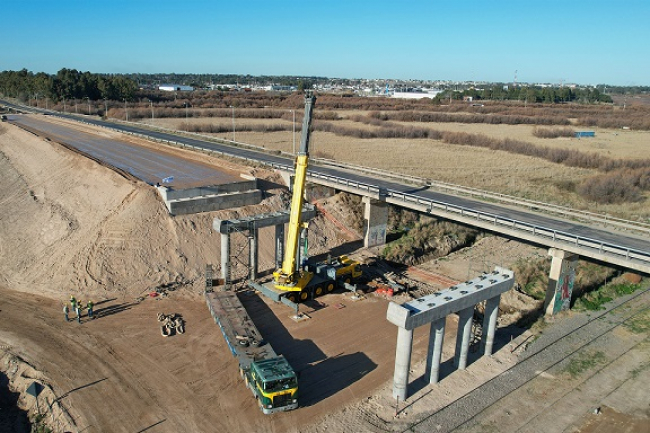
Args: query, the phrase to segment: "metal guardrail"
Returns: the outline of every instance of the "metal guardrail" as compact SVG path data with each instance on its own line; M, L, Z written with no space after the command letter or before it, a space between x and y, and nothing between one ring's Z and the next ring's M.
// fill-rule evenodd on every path
M399 201L430 209L436 209L488 223L494 226L499 226L527 233L533 236L564 244L577 248L588 249L596 253L615 256L625 260L639 262L646 266L650 266L650 252L635 249L586 237L579 236L569 233L521 221L444 202L423 198L418 196L389 189L384 190L372 185L351 181L347 179L320 173L310 173L308 177L318 178L349 187L355 187L362 191L377 192L383 192L388 197L393 198L392 202Z
M329 166L365 172L372 176L379 175L401 181L405 181L439 191L461 196L492 200L515 205L519 207L535 211L544 211L573 219L581 219L629 230L635 230L650 235L650 224L637 221L632 221L624 219L582 210L578 210L559 205L525 199L505 194L487 191L415 176L398 174L384 170L360 166L355 166L337 161L326 159L319 159L318 162L323 162Z

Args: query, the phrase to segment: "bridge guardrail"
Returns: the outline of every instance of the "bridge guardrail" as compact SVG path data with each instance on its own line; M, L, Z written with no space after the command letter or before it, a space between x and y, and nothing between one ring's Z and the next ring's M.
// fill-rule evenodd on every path
M410 194L388 189L385 194L390 197L421 206L440 209L446 212L454 213L479 220L485 221L495 225L505 226L512 229L527 232L537 237L546 238L555 242L560 242L578 247L585 248L604 254L614 255L629 261L638 261L650 266L650 252L642 251L573 234L497 215L471 209L461 206L439 201L427 199ZM360 190L376 192L380 191L380 187L356 182L352 182L347 179L320 173L309 173L309 177L321 178L341 185L358 187Z

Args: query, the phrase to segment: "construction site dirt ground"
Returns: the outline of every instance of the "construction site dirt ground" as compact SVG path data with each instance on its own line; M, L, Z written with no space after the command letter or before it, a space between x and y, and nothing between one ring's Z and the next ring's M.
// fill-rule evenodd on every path
M369 293L363 301L355 301L346 293L329 294L300 308L311 318L298 322L290 318L292 311L245 291L240 296L263 335L300 372L301 406L298 410L265 417L238 375L236 363L202 299L204 264L219 262L218 236L210 231L212 219L217 215L224 218L270 209L271 203L244 210L171 218L151 187L123 177L64 148L3 123L0 127L0 241L0 371L4 372L12 392L20 392L18 405L34 414L37 409L26 389L34 380L46 385L38 400L47 424L56 431L118 432L149 431L316 432L401 431L435 407L442 407L516 364L520 344L529 338L524 329L506 326L497 330L496 356L481 359L474 350L468 370L455 372L451 364L456 329L454 315L447 320L441 385L427 387L422 380L428 331L415 332L412 372L412 397L397 408L391 394L397 329L385 320L389 300ZM413 276L443 287L446 280L461 280L497 265L506 266L518 258L544 253L537 249L498 238L485 238L474 248L460 251L444 261L433 262L412 271ZM647 397L621 387L616 396L630 399L625 406L609 402L602 415L635 420L631 432L647 418ZM62 307L71 295L96 302L96 319L64 322ZM159 312L181 314L186 322L186 333L163 338L156 317ZM638 357L622 358L621 371L638 372L638 380L647 384L648 368L639 369ZM573 424L577 432L588 414L581 406ZM569 424L559 419L547 431L563 431ZM158 296L148 296L163 286L172 289ZM589 419L588 431L598 431Z

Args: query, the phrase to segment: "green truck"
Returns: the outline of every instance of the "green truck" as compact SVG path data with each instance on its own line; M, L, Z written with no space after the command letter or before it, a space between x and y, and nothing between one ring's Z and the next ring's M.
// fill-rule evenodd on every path
M205 296L208 307L215 321L219 326L231 352L238 360L240 374L255 397L264 414L293 410L298 407L298 384L297 375L285 358L277 355L269 343L264 340L243 306L236 293L231 291L210 292L206 291Z

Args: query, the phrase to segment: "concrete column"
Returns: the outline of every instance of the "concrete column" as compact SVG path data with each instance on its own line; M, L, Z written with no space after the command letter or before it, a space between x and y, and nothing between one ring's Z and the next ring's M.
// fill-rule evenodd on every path
M456 346L455 357L454 359L458 369L462 370L466 368L467 364L468 349L469 349L471 335L474 306L462 310L458 313L459 317Z
M275 269L281 269L282 265L284 250L284 224L276 224L275 227Z
M308 255L307 251L308 245L308 230L307 226L303 226L298 244L298 251L296 256L297 258L297 263L299 270L303 265L308 259Z
M551 248L548 255L552 256L552 260L544 306L546 315L552 315L564 310L569 309L577 264L578 256L562 250Z
M498 313L498 308L500 301L500 295L486 300L483 324L482 329L482 343L485 355L492 355L494 338L496 328Z
M439 382L439 372L445 331L446 317L433 321L430 325L430 332L428 348L427 361L425 375L429 379L429 383L434 384Z
M230 233L221 233L221 275L224 282L224 290L230 290Z
M413 330L408 330L398 326L398 331L396 352L394 378L393 397L402 401L406 400L407 396L407 389L411 358L413 334Z
M364 233L364 247L370 247L382 245L386 244L386 236L388 217L388 206L386 202L364 197L363 202L365 203L364 218L365 222Z
M257 279L258 271L258 229L251 229L249 233L250 233L248 238L249 242L249 253L250 279L253 280Z

